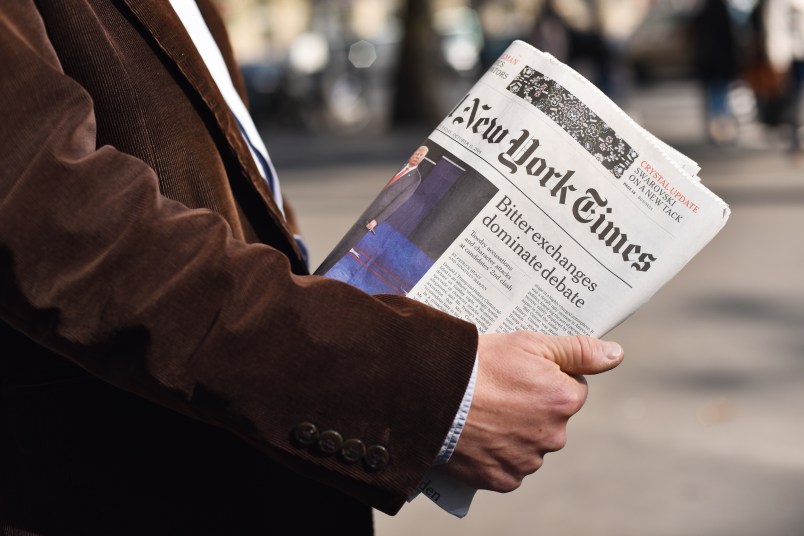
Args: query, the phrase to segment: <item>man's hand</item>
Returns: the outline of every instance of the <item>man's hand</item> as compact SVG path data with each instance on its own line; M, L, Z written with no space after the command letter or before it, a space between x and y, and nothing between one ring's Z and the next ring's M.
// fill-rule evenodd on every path
M583 336L552 336L526 331L513 333L479 335L478 368L475 390L466 423L451 459L443 468L444 472L477 489L487 489L499 492L509 492L519 487L524 477L536 471L542 465L544 454L562 449L566 441L566 426L570 417L580 410L587 397L587 384L582 374L595 374L614 368L623 360L623 349L616 343Z

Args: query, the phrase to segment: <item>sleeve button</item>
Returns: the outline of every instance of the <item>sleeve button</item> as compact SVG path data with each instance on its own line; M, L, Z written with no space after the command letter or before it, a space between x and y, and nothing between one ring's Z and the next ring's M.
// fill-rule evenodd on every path
M364 457L366 453L366 448L364 444L361 440L354 438L345 440L341 452L342 457L348 462L353 463L358 461Z
M384 468L388 464L390 456L386 448L380 445L372 445L367 449L364 461L369 468L373 470L379 470Z
M302 422L295 427L293 433L294 438L302 445L310 445L316 442L319 437L319 433L317 427L313 424L309 422Z
M320 451L326 454L333 454L339 451L343 444L343 440L341 434L333 430L328 430L321 433L318 439L318 447Z

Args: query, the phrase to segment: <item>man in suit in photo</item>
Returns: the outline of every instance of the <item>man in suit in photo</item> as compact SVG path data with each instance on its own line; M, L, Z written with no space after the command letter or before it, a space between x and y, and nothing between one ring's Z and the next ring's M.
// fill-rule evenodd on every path
M346 233L315 271L316 275L324 275L346 255L353 254L352 249L367 233L376 234L376 228L389 217L411 197L421 183L422 179L420 171L418 167L429 151L427 145L422 145L411 155L406 163L389 181Z
M365 224L366 229L373 232L374 228L388 218L398 208L412 196L422 179L418 166L428 153L428 147L423 145L418 148L410 157L406 164L386 185L374 201L361 217Z

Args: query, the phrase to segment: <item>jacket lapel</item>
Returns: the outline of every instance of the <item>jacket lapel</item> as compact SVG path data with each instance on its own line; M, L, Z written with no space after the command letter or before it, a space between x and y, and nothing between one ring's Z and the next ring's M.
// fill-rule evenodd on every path
M295 240L274 200L271 190L257 168L231 111L181 22L168 2L164 0L122 0L130 9L133 16L138 20L160 48L175 64L177 71L197 93L210 111L214 121L214 126L220 130L237 162L241 174L258 193L275 225L280 228L289 248L279 248L295 256L297 261L303 257Z

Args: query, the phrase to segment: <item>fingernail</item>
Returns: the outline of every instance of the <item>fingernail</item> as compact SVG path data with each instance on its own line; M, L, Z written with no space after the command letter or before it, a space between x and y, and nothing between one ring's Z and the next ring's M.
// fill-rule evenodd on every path
M603 350L605 355L607 359L612 360L616 360L620 359L623 355L623 351L622 347L618 343L610 341L603 341Z

